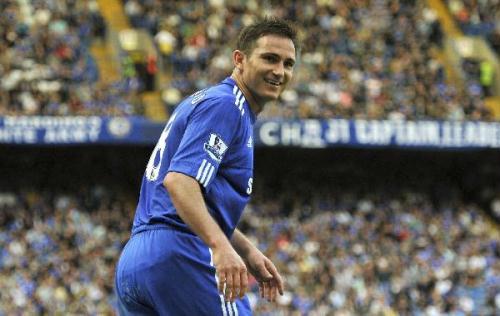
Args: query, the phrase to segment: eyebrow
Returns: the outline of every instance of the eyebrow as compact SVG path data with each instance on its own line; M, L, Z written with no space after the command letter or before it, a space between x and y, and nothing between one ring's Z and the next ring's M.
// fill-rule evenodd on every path
M277 57L281 59L281 56L278 54L271 52L264 52L259 55L261 56L270 56ZM286 59L285 57L285 62L292 62L294 65L296 62L297 61L293 58L287 57Z

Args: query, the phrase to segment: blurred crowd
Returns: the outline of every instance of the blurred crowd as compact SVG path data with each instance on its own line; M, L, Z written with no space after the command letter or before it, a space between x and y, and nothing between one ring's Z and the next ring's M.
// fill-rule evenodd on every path
M276 118L327 118L334 117L415 119L434 118L459 120L464 119L491 119L491 114L482 101L484 95L481 85L464 91L459 87L447 83L443 65L435 53L435 47L441 46L442 32L436 13L426 7L424 2L398 0L356 1L261 1L215 0L194 2L149 0L124 0L125 11L134 26L147 29L154 38L163 57L164 67L173 71L173 81L165 89L164 98L167 104L173 107L180 98L219 80L232 71L231 53L238 30L258 17L272 15L296 21L300 29L301 59L296 68L294 86L284 93L280 102L267 107L261 116Z
M468 35L475 35L484 36L490 43L492 47L500 57L500 1L496 0L484 0L480 1L474 0L447 0L448 7L453 16L464 33Z
M276 0L266 1L215 0L199 1L123 0L124 10L133 27L146 29L154 39L160 56L158 60L162 69L172 77L165 86L160 87L165 105L171 110L182 98L227 76L232 70L231 53L238 30L265 14L294 20L300 30L301 58L297 66L293 86L283 94L280 101L267 107L262 116L269 118L325 118L338 117L372 119L411 119L490 120L492 115L484 103L484 96L488 94L480 84L469 84L464 89L449 82L435 48L440 47L443 35L436 13L426 7L424 2L403 0L309 1ZM141 79L130 80L129 70L122 68L123 80L107 84L98 84L99 72L89 49L93 40L106 40L106 25L96 1L58 0L19 1L9 0L0 3L0 75L3 79L0 85L0 115L18 114L37 115L126 115L143 113L139 98ZM496 1L450 1L450 10L458 15L464 23L479 20L495 24L499 10Z
M95 40L105 41L106 25L95 0L88 1L66 0L41 0L25 1L7 0L0 2L0 78L0 115L15 115L19 114L30 115L114 115L131 114L135 112L133 104L134 91L124 82L97 84L100 74L95 61L90 52L91 42Z
M500 313L500 241L490 236L483 213L476 206L455 202L434 207L426 196L412 192L395 197L328 193L329 188L318 188L315 195L305 198L284 194L268 198L258 192L246 211L240 226L261 249L275 261L286 279L286 292L275 305L258 299L257 283L251 278L249 298L256 315L490 315ZM121 249L128 237L136 201L99 185L76 194L29 191L0 193L0 315L31 314L66 314L113 315L116 305L113 290L114 266Z
M130 220L133 216L134 204L122 198L118 199L112 197L100 188L79 195L53 194L38 192L23 192L19 194L6 193L0 194L0 293L0 315L113 315L114 297L113 290L114 266L124 242L130 234Z
M278 311L275 306L261 302L256 303L255 310L257 315L492 315L500 313L500 240L491 237L482 213L476 206L457 203L435 207L423 194L407 193L395 198L383 198L372 196L358 197L350 195L330 196L312 200L310 204L298 204L285 209L279 199L250 205L242 226L259 242L259 246L279 262L279 269L284 272L288 288L284 296L279 298Z

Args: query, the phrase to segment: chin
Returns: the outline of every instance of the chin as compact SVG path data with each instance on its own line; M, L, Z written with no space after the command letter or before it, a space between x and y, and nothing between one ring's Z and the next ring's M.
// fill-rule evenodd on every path
M267 94L262 96L263 98L268 100L269 101L274 101L278 100L279 96L280 96L282 91L278 91L280 92L271 92Z
M266 103L269 102L274 102L278 100L279 98L279 96L265 96L262 98Z

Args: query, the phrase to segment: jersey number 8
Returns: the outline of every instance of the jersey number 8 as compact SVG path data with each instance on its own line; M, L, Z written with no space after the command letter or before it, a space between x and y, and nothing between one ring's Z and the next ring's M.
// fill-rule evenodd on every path
M174 120L177 113L174 113L169 120L158 141L151 155L147 165L145 176L150 181L154 181L158 179L161 164L164 151L166 145L166 141L168 136Z

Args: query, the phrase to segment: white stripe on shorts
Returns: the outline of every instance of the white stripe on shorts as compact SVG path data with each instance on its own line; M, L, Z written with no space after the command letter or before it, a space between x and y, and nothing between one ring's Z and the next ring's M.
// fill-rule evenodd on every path
M227 316L227 312L225 303L224 296L221 294L219 294L220 299L221 303L221 307L223 316ZM214 267L213 260L213 253L211 249L209 247L210 259L210 264L213 268ZM217 275L214 275L216 281L217 289L216 289L218 292L218 287L219 281Z
M232 305L234 310L234 314L235 316L239 316L237 307L236 302L233 302Z

